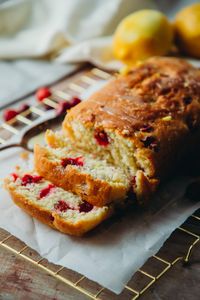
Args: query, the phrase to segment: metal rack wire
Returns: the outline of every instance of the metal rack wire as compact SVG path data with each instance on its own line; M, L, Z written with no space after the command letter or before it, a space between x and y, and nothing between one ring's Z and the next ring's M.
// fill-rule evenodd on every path
M172 257L166 257L165 253L166 243L156 255L152 256L142 268L137 271L137 272L125 287L119 298L112 295L112 299L129 299L133 300L138 298L145 293L148 289L171 269L180 261L187 263L195 246L200 240L200 230L195 230L200 227L200 210L191 215L187 221L180 227L176 229L175 236L179 234L184 235L185 245L180 247L185 249L181 253L177 253ZM68 82L64 81L60 83L52 88L53 92L53 96L34 106L33 105L28 109L8 122L0 123L0 145L6 144L13 135L18 135L23 128L31 126L39 118L45 114L48 107L54 109L57 107L59 101L65 99L70 99L72 95L78 95L90 86L100 80L106 80L110 78L110 74L99 69L93 68L83 73L74 80ZM4 231L0 232L0 246L5 248L20 257L44 270L57 279L72 287L85 295L90 299L97 299L101 300L110 298L110 292L99 285L91 281L85 277L66 268L52 264L37 254L33 255L33 250L17 239L17 243L13 242L14 236ZM196 226L191 226L194 222ZM140 280L137 279L139 275Z

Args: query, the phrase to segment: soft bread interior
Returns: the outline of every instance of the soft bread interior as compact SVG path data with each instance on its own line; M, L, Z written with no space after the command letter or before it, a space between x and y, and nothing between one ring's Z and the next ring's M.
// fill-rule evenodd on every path
M103 157L113 164L120 167L124 172L128 172L131 176L137 176L137 171L142 171L146 177L151 178L153 174L152 169L153 165L151 159L149 159L148 155L143 155L143 150L135 146L133 140L130 139L123 136L116 131L104 130L110 142L105 147L98 144L95 138L95 130L93 127L87 126L82 123L74 120L68 122L64 121L63 124L63 130L67 138L67 139L71 139L73 143L76 143L77 147L79 147L86 151L89 151L95 153L101 157Z
M129 173L130 175L134 176L138 170L137 162L134 153L134 147L132 141L126 139L122 136L112 131L106 131L107 137L113 142L106 146L102 146L97 143L94 137L95 133L94 128L88 127L77 121L71 121L70 126L68 126L64 121L63 128L68 140L70 138L72 142L76 143L76 146L82 149L87 152L94 153L98 156L117 166L120 166L124 171ZM49 139L47 136L47 140L49 143ZM63 143L64 141L63 137L62 139ZM67 145L67 139L66 143Z
M48 156L49 161L57 162L62 169L62 160L66 158L71 158L75 159L81 156L82 162L83 160L83 165L79 166L80 165L73 165L69 167L76 169L81 173L84 173L92 176L93 178L108 182L111 185L122 185L129 189L130 177L128 173L123 171L120 167L116 167L112 164L108 163L105 159L100 159L95 155L84 152L80 150L77 150L70 148L68 143L68 147L58 148L45 147L45 150Z

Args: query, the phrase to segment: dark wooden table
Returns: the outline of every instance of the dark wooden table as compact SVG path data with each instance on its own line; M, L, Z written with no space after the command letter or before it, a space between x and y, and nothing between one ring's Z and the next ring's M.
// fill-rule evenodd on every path
M142 268L133 277L120 295L116 295L106 289L104 289L98 284L87 279L80 274L50 263L33 250L29 248L22 242L17 239L4 230L0 229L0 300L25 300L56 299L60 300L69 299L77 300L81 299L122 300L136 299L157 300L174 300L200 300L200 250L199 242L200 230L200 210L194 216L189 218L185 224L175 231L156 255L148 260ZM65 79L53 86L53 91L61 91L58 97L65 93L69 93L77 95L84 88L93 83L98 79L107 79L110 75L97 69L91 74L91 67L87 67L79 73ZM194 244L188 263L184 263L184 258L188 252L192 244ZM6 139L6 134L2 132L0 127L0 135ZM33 104L33 99L29 101ZM15 126L12 122L10 126Z

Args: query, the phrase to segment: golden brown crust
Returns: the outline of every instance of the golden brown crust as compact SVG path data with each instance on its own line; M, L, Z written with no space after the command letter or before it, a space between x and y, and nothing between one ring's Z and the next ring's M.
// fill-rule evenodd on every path
M70 135L71 129L71 122L74 120L83 123L86 127L95 128L100 128L108 132L113 131L127 139L131 140L133 144L133 148L136 148L135 156L139 163L139 168L143 170L142 160L148 160L148 176L151 178L157 178L162 179L168 175L180 158L194 146L191 142L197 143L197 137L200 132L200 70L192 66L182 59L162 57L156 57L148 60L146 62L135 68L127 75L123 76L119 76L111 81L104 87L100 90L92 95L88 100L84 101L69 111L63 123L63 130Z
M14 187L11 187L5 179L5 187L9 192L15 204L25 211L27 213L41 222L57 230L70 235L80 236L87 232L95 227L110 216L114 211L110 208L106 211L98 215L94 218L89 220L85 220L81 219L81 220L75 223L65 220L61 217L55 212L50 211L38 206L22 195L17 192Z
M37 172L46 179L65 190L69 191L81 196L85 200L95 206L101 207L112 202L117 199L124 199L126 195L127 189L122 186L112 186L108 183L94 178L88 174L80 173L77 169L69 165L63 169L59 163L48 159L49 154L45 147L36 144L34 148L34 165Z

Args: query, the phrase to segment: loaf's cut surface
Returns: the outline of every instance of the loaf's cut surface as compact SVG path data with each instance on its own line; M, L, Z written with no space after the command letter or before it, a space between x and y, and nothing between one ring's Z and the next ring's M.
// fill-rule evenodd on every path
M101 207L96 207L83 200L78 196L57 187L34 172L30 173L23 173L22 171L18 171L12 174L5 179L5 186L15 203L26 212L40 221L64 233L79 236L95 227L112 214L112 208L108 206Z
M119 75L100 90L92 95L88 100L84 101L77 106L71 109L67 114L63 123L63 130L68 138L78 146L86 151L94 153L102 157L107 157L110 162L121 167L129 172L131 176L135 176L139 171L146 179L146 186L148 186L149 192L154 191L157 184L176 170L177 162L197 146L200 134L200 70L192 66L185 61L178 58L156 57L148 60L144 63L131 70L129 74L125 75ZM138 189L137 181L133 190Z
M59 148L54 148L35 145L34 152L34 162L36 171L46 179L68 191L74 192L90 203L97 206L102 206L115 201L124 201L130 188L131 177L120 168L108 163L104 159L100 159L91 154L85 153L74 148L67 142L65 147ZM57 145L59 145L59 136L57 136Z

